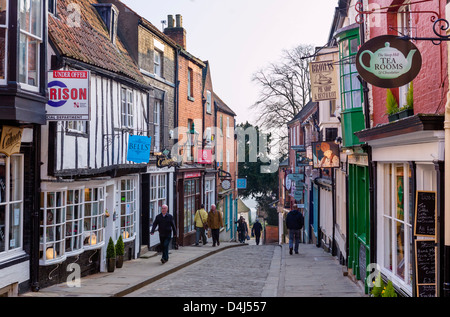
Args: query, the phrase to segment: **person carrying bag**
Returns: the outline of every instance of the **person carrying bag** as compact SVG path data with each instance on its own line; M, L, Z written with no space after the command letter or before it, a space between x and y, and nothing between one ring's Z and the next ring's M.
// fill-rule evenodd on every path
M204 206L205 205L201 204L201 208L197 211L194 218L194 222L196 227L196 241L194 245L199 246L200 238L201 236L203 243L203 245L207 244L206 229L207 231L207 223L208 213L204 210Z

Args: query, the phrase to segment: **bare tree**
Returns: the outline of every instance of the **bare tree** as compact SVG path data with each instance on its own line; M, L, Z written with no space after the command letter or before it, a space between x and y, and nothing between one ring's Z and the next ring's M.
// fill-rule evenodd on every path
M313 55L314 49L312 45L301 45L291 50L284 50L281 60L276 63L272 63L265 69L260 70L253 74L252 80L260 87L259 98L251 108L258 111L257 124L266 129L270 130L278 141L279 151L282 153L287 153L287 148L286 144L287 136L287 123L310 101L311 95L309 72L309 56Z

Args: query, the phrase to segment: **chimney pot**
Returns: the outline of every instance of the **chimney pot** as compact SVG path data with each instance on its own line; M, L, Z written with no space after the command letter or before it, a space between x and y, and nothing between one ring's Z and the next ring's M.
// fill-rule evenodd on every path
M173 28L174 26L174 20L173 15L168 15L168 28Z
M181 28L182 28L182 16L179 14L177 14L176 17L176 27Z

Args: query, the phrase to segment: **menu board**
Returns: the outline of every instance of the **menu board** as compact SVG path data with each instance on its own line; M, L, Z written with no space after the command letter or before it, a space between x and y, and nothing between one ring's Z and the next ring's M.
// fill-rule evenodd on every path
M416 240L415 245L416 274L417 296L420 297L432 297L436 296L436 247L435 240Z
M435 237L436 233L436 192L432 191L417 191L416 194L415 217L414 233L416 236Z

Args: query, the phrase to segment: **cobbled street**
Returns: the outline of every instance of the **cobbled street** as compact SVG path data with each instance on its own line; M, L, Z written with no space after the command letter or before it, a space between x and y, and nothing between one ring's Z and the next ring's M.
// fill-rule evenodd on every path
M275 248L279 248L278 246L270 245L256 246L255 244L241 247L228 249L218 253L159 280L139 290L128 295L136 297L162 297L169 296L184 297L188 296L201 297L261 297L264 286L267 279Z

